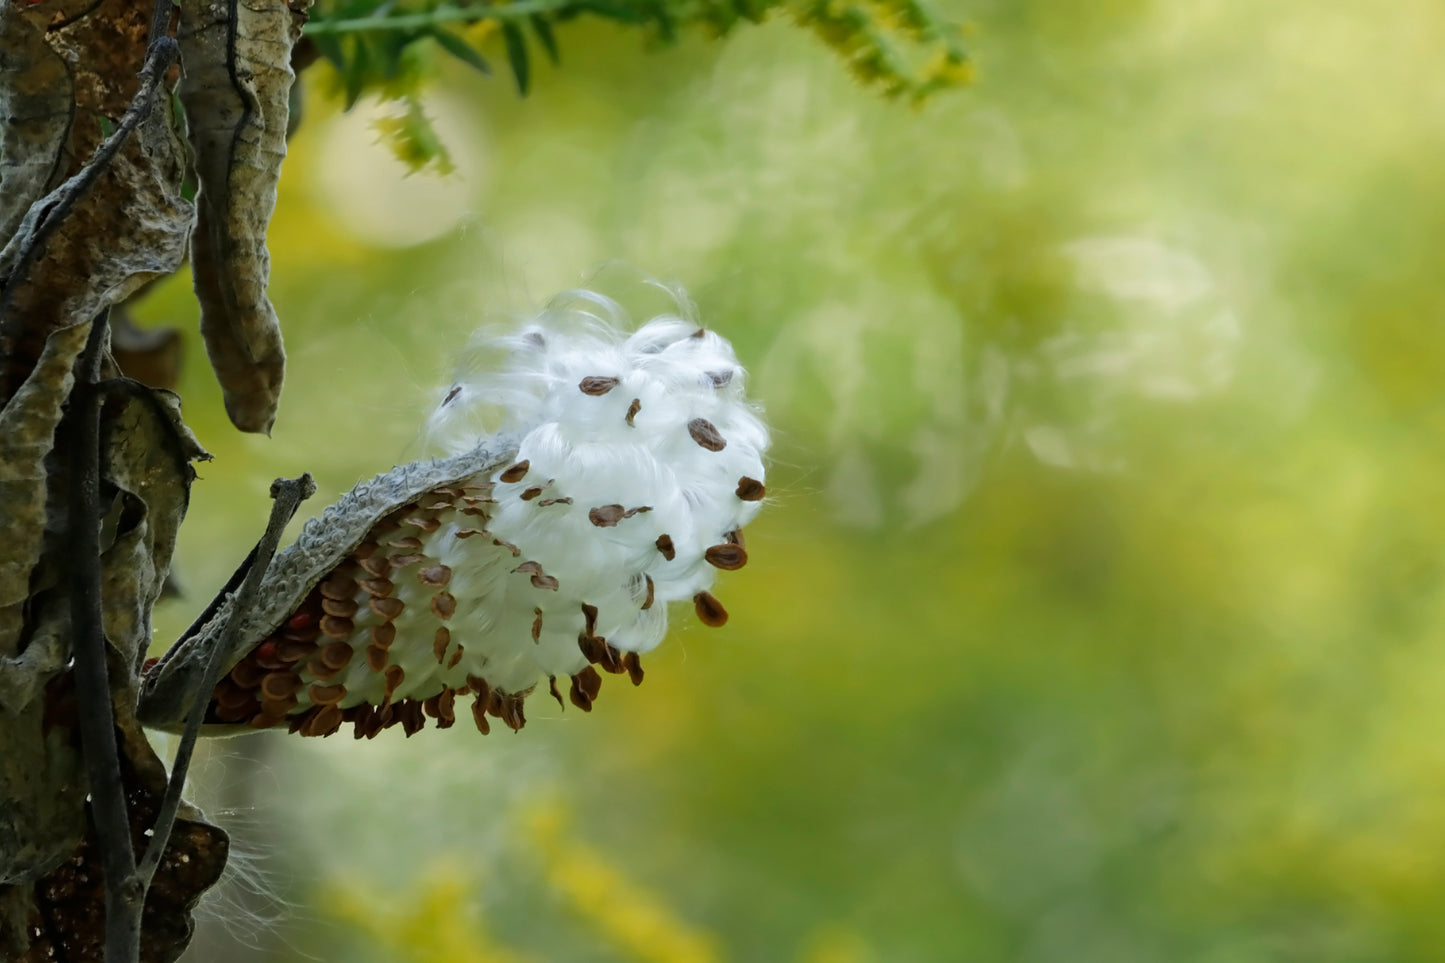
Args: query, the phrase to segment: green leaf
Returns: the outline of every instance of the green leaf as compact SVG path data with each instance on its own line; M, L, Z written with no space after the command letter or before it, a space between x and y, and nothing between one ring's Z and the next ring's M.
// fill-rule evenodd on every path
M530 19L531 25L546 53L552 65L557 66L560 61L559 51L551 25L544 15L534 14Z
M340 73L345 74L347 70L346 58L340 41L337 36L322 34L310 38L320 52L335 68Z
M519 27L514 22L502 22L502 32L519 94L524 97L528 93L530 78L530 67L524 37Z
M364 41L355 41L353 45L353 56L350 64L342 73L345 103L345 109L350 110L355 104L364 90L372 80L371 70L372 66L369 46Z
M492 72L489 65L476 49L454 34L440 27L435 27L429 34L446 52L485 75L491 76Z

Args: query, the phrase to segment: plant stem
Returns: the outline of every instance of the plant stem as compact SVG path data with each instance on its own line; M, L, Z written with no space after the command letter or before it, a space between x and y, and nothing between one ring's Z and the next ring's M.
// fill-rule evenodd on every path
M519 0L505 5L466 7L444 7L430 11L392 16L378 16L332 20L313 20L305 25L302 34L310 36L333 34L408 30L455 22L469 23L489 19L504 21L524 18L561 9L570 5L573 0Z

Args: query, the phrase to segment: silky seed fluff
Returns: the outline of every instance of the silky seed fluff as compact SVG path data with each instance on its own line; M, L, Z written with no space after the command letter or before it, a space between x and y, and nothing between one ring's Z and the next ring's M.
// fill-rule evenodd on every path
M517 730L526 722L522 703L540 682L551 695L588 711L600 693L602 672L643 680L641 659L666 635L669 602L686 602L704 624L719 626L728 613L711 591L719 571L741 568L748 561L740 530L761 510L768 432L744 394L745 374L727 340L697 324L681 295L678 312L654 317L632 331L622 306L595 292L575 291L563 295L518 333L477 340L425 426L428 439L447 454L468 452L496 431L520 439L515 459L495 471L432 489L376 521L364 540L216 687L211 721L266 727L283 724L305 735L329 735L351 721L359 738L398 724L410 735L431 719L444 728L467 714L454 701L469 696L476 728L488 732L490 716Z

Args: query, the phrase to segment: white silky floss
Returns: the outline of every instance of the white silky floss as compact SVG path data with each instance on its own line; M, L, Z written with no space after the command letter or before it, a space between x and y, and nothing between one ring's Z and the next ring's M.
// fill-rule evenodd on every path
M623 307L598 293L574 291L563 294L519 333L476 344L427 426L428 439L451 454L466 451L481 441L480 426L490 419L495 430L521 438L516 465L492 475L494 507L486 525L488 535L517 547L519 557L466 537L464 520L447 523L427 540L426 552L451 569L450 593L458 600L451 631L466 642L466 664L484 665L487 681L504 692L520 692L545 677L571 677L589 665L579 648L579 633L595 634L620 651L644 653L659 645L667 630L667 603L691 599L708 624L722 624L727 614L709 594L718 567L737 568L745 558L740 531L760 510L769 433L743 395L745 375L728 341L682 314L656 316L628 335ZM515 572L521 559L538 564L542 581ZM484 370L476 359L502 353L500 367ZM585 607L596 607L594 627Z

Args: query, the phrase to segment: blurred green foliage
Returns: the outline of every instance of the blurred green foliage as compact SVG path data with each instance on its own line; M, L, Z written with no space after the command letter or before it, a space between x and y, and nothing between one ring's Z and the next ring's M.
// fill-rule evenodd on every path
M655 44L675 44L684 28L699 27L709 36L723 37L741 22L759 23L778 12L812 32L837 52L858 80L890 97L908 96L917 105L939 90L968 84L973 72L961 43L961 28L936 14L926 0L522 0L500 3L455 3L450 0L391 0L378 6L374 0L320 0L311 12L305 36L337 71L335 81L349 110L364 94L375 93L404 105L404 113L377 125L384 141L413 172L434 165L439 173L451 173L446 146L436 135L420 102L420 89L435 71L435 53L443 53L485 75L491 74L487 39L499 34L519 94L526 96L531 82L533 49L539 46L554 67L561 61L556 27L587 15L642 30Z
M235 436L198 357L183 386L189 420L218 459L202 468L178 572L191 596L163 614L162 634L180 629L260 530L270 478L311 469L329 494L417 452L415 427L447 377L448 354L484 319L520 315L613 256L687 284L711 324L733 339L777 430L771 505L748 535L753 562L717 588L734 619L720 634L679 623L638 690L606 689L590 718L544 710L515 738L453 730L361 744L261 736L266 762L232 777L229 804L252 808L258 829L236 835L267 855L292 913L270 948L231 959L426 960L436 946L381 941L327 898L342 885L380 920L427 909L528 960L641 960L560 875L575 845L622 915L641 907L726 960L1244 963L1434 961L1445 956L1445 741L1445 397L1445 306L1436 263L1445 243L1445 84L1436 66L1444 13L1434 4L977 1L944 14L976 22L977 85L911 113L863 94L810 39L777 23L638 56L635 33L603 22L568 26L561 70L539 62L527 100L460 67L419 94L455 157L451 180L411 177L368 142L367 116L314 110L292 144L270 248L292 363L282 417L271 440ZM185 321L192 309L181 284L144 306L151 320ZM534 820L559 811L571 821L543 839Z

